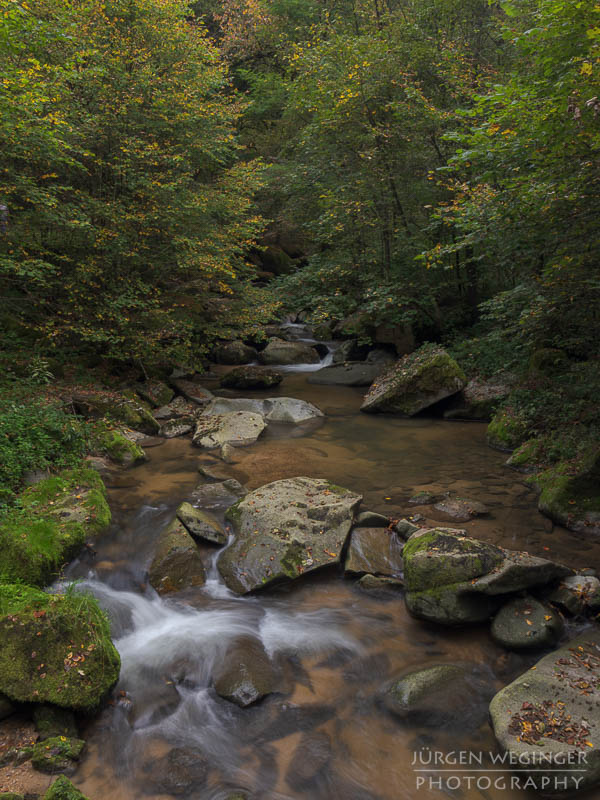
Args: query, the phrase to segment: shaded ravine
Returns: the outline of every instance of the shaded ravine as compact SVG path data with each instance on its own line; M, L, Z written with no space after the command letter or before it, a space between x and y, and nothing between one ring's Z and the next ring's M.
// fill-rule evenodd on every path
M493 643L485 626L456 631L430 627L409 617L400 595L378 600L360 590L331 571L269 593L238 599L223 586L214 567L218 551L208 548L203 552L210 572L206 586L167 600L159 598L144 582L156 539L181 500L189 497L200 479L197 468L215 459L177 438L148 451L151 462L119 476L109 490L115 521L112 531L85 558L71 566L68 578L81 578L110 614L124 669L110 705L87 730L88 751L73 781L93 800L106 796L117 799L182 797L188 800L226 798L237 788L254 798L382 798L430 798L447 796L425 785L418 789L412 753L420 748L493 750L495 745L487 719L487 699L538 658L507 653ZM600 547L549 523L535 510L535 498L520 476L502 465L506 457L485 446L484 425L419 418L410 420L359 415L361 390L309 385L301 372L288 374L276 393L315 402L328 416L321 426L272 427L253 446L236 451L236 464L220 467L252 489L279 478L302 474L327 478L363 494L365 507L396 517L407 511L406 500L416 489L447 489L485 502L492 514L465 524L471 535L579 566L600 566ZM445 718L401 723L380 706L381 687L407 669L441 663L464 663L488 688L469 705L453 709ZM215 667L227 660L232 643L241 636L260 639L280 675L277 692L255 706L243 710L219 698L210 684ZM520 789L480 789L475 785L459 795L466 798L526 798ZM191 750L201 769L173 771L168 754L173 748ZM164 779L167 772L178 775L179 783Z

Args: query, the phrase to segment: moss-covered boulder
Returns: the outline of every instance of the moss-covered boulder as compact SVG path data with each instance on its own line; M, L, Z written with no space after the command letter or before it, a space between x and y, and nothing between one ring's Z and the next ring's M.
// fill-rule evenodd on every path
M88 800L71 782L68 778L63 775L58 777L48 789L42 800Z
M311 364L317 363L321 360L319 354L316 349L309 344L298 342L289 342L274 338L269 341L266 348L258 354L259 359L262 364L269 365L291 365L305 363Z
M558 523L576 532L595 534L600 533L600 447L596 446L571 462L562 462L542 472L532 476L529 480L540 492L538 507L543 514Z
M496 449L504 451L511 451L518 447L528 439L528 428L526 423L522 417L516 411L510 407L503 407L496 412L488 426L486 435L488 444Z
M415 532L404 546L403 557L407 607L414 616L431 621L449 625L485 621L505 602L505 596L534 586L545 586L573 572L568 568L523 552L508 550L467 537L465 531L439 528Z
M255 366L241 366L232 370L223 377L220 382L221 387L233 389L267 389L279 385L283 379L283 373L276 370Z
M31 761L34 768L42 772L52 774L60 773L73 774L77 768L77 764L85 746L85 741L80 739L70 739L64 736L60 736L39 741L34 745Z
M593 629L543 658L533 667L496 694L489 707L494 733L501 749L508 753L509 759L506 763L514 764L521 774L521 779L529 778L534 786L544 795L570 795L575 790L589 789L600 784L600 631Z
M119 656L111 640L107 618L92 597L76 593L67 596L47 594L38 590L17 585L1 584L0 589L0 691L14 701L42 703L88 712L97 708L118 679L120 666Z
M220 555L218 568L227 586L238 594L243 594L280 581L289 581L326 565L339 563L341 552L353 521L355 511L362 499L359 495L321 479L299 477L272 482L248 494L228 509L226 516L235 528L235 541Z
M529 439L515 449L506 462L507 465L520 472L527 473L538 472L544 460L543 452L544 450L544 443L542 439Z
M491 627L491 635L497 643L511 650L531 650L551 647L555 645L562 634L563 626L560 616L550 607L541 603L532 596L515 598L502 607L494 618Z
M402 556L403 544L395 532L387 528L378 527L374 528L354 528L350 537L344 566L345 574L369 574L401 578L403 569Z
M159 594L165 594L183 590L187 588L203 586L206 580L206 575L204 566L196 544L183 524L176 518L160 535L155 554L149 570L149 581Z
M227 535L221 524L213 517L206 512L196 508L186 501L177 508L176 516L190 534L194 537L208 542L212 544L223 545L227 543Z
M462 370L454 359L439 346L427 344L398 361L373 384L367 394L361 407L361 411L371 413L384 412L395 413L412 416L436 403L461 391L466 383L466 378Z
M104 485L96 470L84 467L65 471L45 479L27 489L20 496L20 506L4 516L0 528L0 581L21 581L31 585L44 586L57 576L62 566L74 557L87 539L99 535L109 527L111 518Z
M223 342L216 345L212 355L216 363L227 365L244 365L256 360L258 354L256 349L238 340L233 341Z
M120 394L95 390L80 390L72 395L72 402L77 411L87 417L98 419L105 417L110 420L122 423L128 427L151 436L158 434L159 424L152 415L149 409L134 392L126 394Z
M235 642L234 646L228 651L223 664L217 667L213 676L215 691L221 697L243 708L256 702L275 690L277 683L275 671L267 654L259 641L252 638L246 637Z
M140 397L155 408L161 407L166 405L174 398L174 392L172 388L162 381L155 379L151 379L136 385L136 390Z
M97 443L95 449L99 452L108 456L111 460L120 465L128 467L137 465L147 460L147 457L143 449L135 442L130 440L119 431L112 429L106 428L97 434Z
M265 429L266 425L264 418L259 414L247 411L234 411L229 413L204 415L197 419L193 439L193 444L199 447L210 449L221 447L226 443L235 446L244 446L254 443Z

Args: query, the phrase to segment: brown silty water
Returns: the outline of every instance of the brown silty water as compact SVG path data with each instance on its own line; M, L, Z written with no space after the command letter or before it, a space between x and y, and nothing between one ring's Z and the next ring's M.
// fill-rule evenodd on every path
M83 577L112 617L115 639L123 660L122 677L109 706L87 730L88 752L72 781L92 800L179 797L188 800L224 800L237 790L265 800L304 799L382 800L450 798L469 800L520 800L537 795L512 786L509 771L485 772L486 779L459 786L439 784L441 773L418 772L429 753L468 750L481 754L496 750L486 713L490 696L540 658L506 653L493 642L486 625L454 630L431 626L409 617L400 592L377 598L357 589L355 582L331 571L299 580L295 585L237 599L221 584L214 566L217 551L204 550L210 580L203 589L164 599L157 598L144 580L157 535L199 482L198 465L212 463L251 489L281 478L302 475L326 478L364 495L363 507L396 517L417 511L439 525L430 507L410 508L406 500L418 490L448 490L487 504L491 514L460 525L472 536L581 567L600 567L600 545L553 525L536 511L535 497L521 475L503 466L507 456L485 446L485 425L428 418L407 419L359 414L363 390L309 385L305 373L290 373L274 394L310 400L327 414L323 423L300 426L271 426L254 445L236 450L235 464L227 465L181 438L149 450L150 462L119 476L109 491L115 522L112 533L98 543L96 556L73 565L70 577ZM381 706L381 692L390 680L412 669L447 663L467 665L474 689L471 698L448 698L433 715L400 721ZM211 679L213 665L226 659L240 635L259 638L278 670L277 692L251 707L242 710L215 695ZM173 753L184 753L184 766L175 765Z

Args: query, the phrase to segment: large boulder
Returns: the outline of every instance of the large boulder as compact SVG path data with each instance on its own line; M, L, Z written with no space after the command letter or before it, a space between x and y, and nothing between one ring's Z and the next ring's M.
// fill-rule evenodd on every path
M356 574L368 574L386 576L397 578L401 577L403 568L402 557L403 544L394 531L380 527L372 528L356 528L352 531L348 547L344 567L345 573Z
M241 707L246 707L256 702L274 691L277 681L275 672L267 654L258 640L248 637L236 641L232 649L228 651L223 663L216 668L213 678L216 693L223 698Z
M324 416L323 412L311 403L298 399L286 397L275 397L264 399L234 398L217 398L210 403L204 411L204 415L226 414L239 411L250 412L261 415L268 422L275 422L298 423Z
M563 630L563 625L560 616L550 607L543 604L531 596L515 598L507 603L495 616L491 626L491 635L497 643L511 650L531 650L551 647L556 644Z
M464 530L438 528L415 532L406 543L403 553L407 607L414 616L431 621L449 625L485 621L503 604L506 595L536 586L544 586L573 572L568 568L523 552L511 551L467 537Z
M379 362L372 363L364 362L347 362L342 364L335 364L331 366L324 367L313 373L308 377L308 382L312 384L323 385L369 386L386 370L387 364Z
M227 510L226 516L233 525L236 536L234 542L220 555L218 568L227 586L236 593L243 594L283 580L291 580L329 564L339 563L341 552L353 521L355 511L361 501L361 496L322 479L299 477L276 481L250 493Z
M214 360L219 364L230 365L240 365L247 364L256 360L258 354L254 348L249 346L238 340L239 341L224 342L216 345L213 351Z
M180 520L176 518L164 529L160 535L154 557L149 569L149 582L159 594L166 594L193 587L203 586L206 580L205 569L199 552L196 543Z
M259 355L259 359L263 364L270 365L291 365L307 363L307 364L317 363L321 360L317 350L309 344L298 342L289 342L277 339L271 339L268 345Z
M283 373L276 370L257 366L242 366L234 369L229 372L221 379L220 384L222 388L239 389L267 389L280 384L283 379Z
M266 424L262 415L247 411L234 411L223 414L206 414L197 419L193 439L193 444L199 447L210 449L220 447L226 444L237 446L244 446L254 443L265 429Z
M496 694L489 707L494 733L502 750L507 752L506 764L513 764L522 774L522 783L527 778L529 787L534 788L544 795L563 795L595 786L600 782L600 706L597 698L600 685L600 631L593 629L541 659L535 666Z
M84 416L96 419L106 417L110 420L122 423L131 428L151 436L157 434L159 430L159 424L150 411L134 393L129 396L94 390L80 389L71 396L73 407Z
M365 397L361 410L370 413L383 412L398 413L408 416L412 416L442 400L459 392L466 385L466 378L461 368L440 346L427 344L400 360L374 383Z
M38 590L20 585L2 584L0 588L0 691L13 701L32 703L51 703L57 706L83 711L90 711L97 708L118 679L120 667L119 656L111 641L108 621L93 597L81 594L67 595L50 595Z

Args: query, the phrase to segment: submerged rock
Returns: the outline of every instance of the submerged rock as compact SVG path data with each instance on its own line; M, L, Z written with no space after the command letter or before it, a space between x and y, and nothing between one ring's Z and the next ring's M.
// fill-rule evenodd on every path
M415 617L448 625L487 620L499 607L505 595L533 587L545 585L572 573L569 568L522 552L508 550L467 537L464 530L439 528L420 531L412 535L404 547L403 556L407 607Z
M384 372L388 365L380 362L371 363L363 362L346 362L342 364L336 364L322 368L310 375L307 380L310 384L325 385L369 386Z
M277 339L271 339L265 349L258 354L259 360L266 365L291 365L307 363L310 364L317 363L321 360L319 354L315 348L308 344L299 342L289 342Z
M304 733L292 755L290 763L285 776L287 782L291 789L297 792L302 792L310 789L314 782L327 773L327 769L332 755L332 745L330 736L322 730L317 732Z
M235 501L247 494L247 490L235 479L229 479L216 483L203 484L197 487L192 494L193 499L202 507L213 508L227 508L232 505Z
M215 690L219 696L243 708L256 702L274 691L277 683L276 675L269 658L262 645L258 640L247 637L236 642L233 647L226 655L224 663L218 668L213 676Z
M455 521L460 522L464 522L481 515L485 515L489 513L489 509L482 503L478 501L465 498L448 496L436 502L433 506L434 510Z
M402 558L402 552L403 544L393 531L380 527L378 528L354 528L351 534L344 566L345 572L357 574L365 573L401 578L403 569Z
M202 752L190 747L175 747L165 756L145 765L144 776L152 788L157 792L177 796L183 795L189 796L201 789L205 785L209 770L209 764Z
M78 594L73 598L60 595L50 595L38 590L23 586L3 584L0 588L0 691L12 700L20 702L51 703L56 706L85 711L95 710L118 680L120 665L119 656L111 641L108 621L92 597Z
M221 387L235 389L266 389L280 384L284 378L283 373L276 370L257 366L242 366L232 370L223 377L220 382Z
M222 545L227 543L227 535L220 523L209 514L201 510L196 508L189 503L183 502L177 510L176 516L192 536L202 539L211 543Z
M494 733L500 746L517 766L541 793L547 795L570 794L576 789L585 790L600 783L600 707L598 700L600 681L600 631L593 629L541 659L537 664L495 695L490 705L490 712Z
M361 410L368 413L385 412L398 413L408 416L412 416L442 400L459 392L466 384L465 375L457 363L440 347L433 345L423 345L420 349L401 359L375 382L365 397Z
M217 398L206 408L203 415L221 415L236 412L249 412L261 415L266 422L276 422L297 424L306 421L324 416L323 412L311 403L298 399L286 397L275 397L263 399L237 398Z
M321 479L298 477L273 482L252 492L228 509L226 516L233 523L236 539L221 555L218 562L218 568L227 586L238 594L244 594L282 580L291 580L328 564L339 563L340 554L352 524L355 510L362 500L361 496Z
M261 415L253 412L245 411L234 411L224 414L210 414L201 416L197 421L192 443L197 446L209 449L220 447L226 444L237 446L244 446L254 443L265 429L266 423Z
M503 606L494 618L491 627L491 635L497 643L511 650L522 650L537 649L554 646L562 634L563 626L561 618L552 608L541 603L533 597L514 598Z
M206 578L205 569L196 544L182 523L177 518L160 534L155 555L149 569L149 582L159 594L165 594L204 585Z

